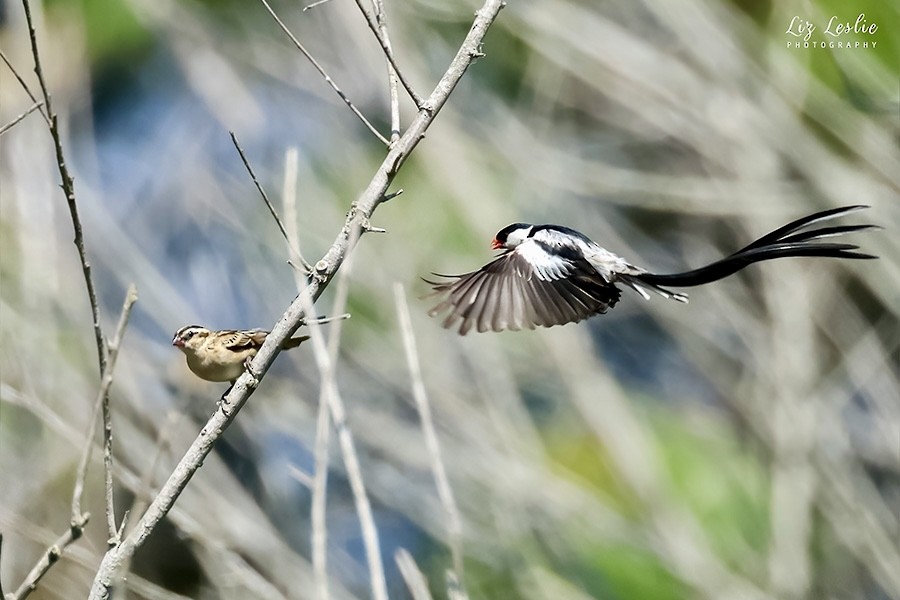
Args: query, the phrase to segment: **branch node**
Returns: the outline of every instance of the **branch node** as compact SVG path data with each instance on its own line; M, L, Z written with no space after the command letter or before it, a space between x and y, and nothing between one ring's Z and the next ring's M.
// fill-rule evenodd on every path
M83 533L84 527L90 515L86 514L79 517L77 521L73 521L70 525L70 528L72 539L75 540L79 539Z
M299 265L295 263L290 259L285 262L292 268L308 278L314 275L313 268L312 266L303 265Z
M395 192L388 194L383 195L382 199L382 203L387 202L399 196L404 193L404 192L403 188L399 189Z
M108 539L107 544L110 549L114 548L120 544L122 540L124 529L128 520L129 514L130 511L126 510L124 514L120 525L117 531L115 536Z
M387 229L372 226L368 218L362 217L360 226L364 232L369 233L387 233Z

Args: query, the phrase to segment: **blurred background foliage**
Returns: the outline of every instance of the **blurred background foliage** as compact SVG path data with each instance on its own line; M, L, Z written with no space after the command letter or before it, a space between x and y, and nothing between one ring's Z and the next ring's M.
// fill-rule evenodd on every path
M877 0L795 2L547 0L509 3L486 38L485 56L474 64L394 184L406 193L378 209L374 222L390 234L364 238L353 257L349 307L354 317L343 327L338 376L375 509L391 597L410 598L392 558L399 547L408 549L441 599L450 562L446 517L437 498L410 386L391 290L395 280L405 285L439 439L463 523L464 581L471 598L672 599L701 598L900 599L900 353L900 247L899 7ZM137 508L157 489L213 409L223 387L195 380L169 342L176 328L195 321L213 327L268 327L296 294L286 248L228 139L233 129L277 206L284 207L286 152L298 148L297 206L302 251L313 262L323 254L385 153L255 2L231 0L53 0L36 6L45 69L60 116L107 331L111 331L128 282L136 282L140 295L119 361L113 395L119 509ZM67 525L74 472L98 382L86 299L47 128L36 112L0 137L0 357L0 526L4 539L0 578L9 592L44 549ZM319 378L310 347L283 355L161 526L135 557L125 598L312 598L308 488L293 473L311 473ZM512 221L552 222L574 226L635 263L663 273L704 263L801 214L850 203L873 206L857 218L887 227L857 239L879 262L778 261L694 292L688 306L627 294L611 313L576 326L459 338L425 315L428 272L466 272L486 262L493 233ZM381 52L354 5L335 0L304 12L302 2L274 2L277 12L356 104L385 133L389 126L386 72ZM470 26L476 2L417 1L387 4L390 33L399 63L422 95L430 92ZM338 451L332 447L328 508L329 573L334 598L370 597L360 530ZM89 477L90 529L35 591L36 598L83 597L105 548L100 462ZM852 23L861 13L878 31L841 39L870 42L869 49L792 48L786 31L794 15L817 25L811 41L821 42L830 16ZM36 91L21 4L3 1L0 47ZM32 104L5 66L1 66L0 122L6 124ZM403 125L415 114L404 97ZM318 308L330 313L331 289Z

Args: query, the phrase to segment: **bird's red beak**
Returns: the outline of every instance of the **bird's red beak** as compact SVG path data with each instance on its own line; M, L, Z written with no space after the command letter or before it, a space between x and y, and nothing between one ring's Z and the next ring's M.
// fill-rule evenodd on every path
M503 248L503 244L498 240L495 237L491 243L491 248L495 250L498 250Z
M184 342L179 336L175 336L172 341L172 345L178 347L184 347Z

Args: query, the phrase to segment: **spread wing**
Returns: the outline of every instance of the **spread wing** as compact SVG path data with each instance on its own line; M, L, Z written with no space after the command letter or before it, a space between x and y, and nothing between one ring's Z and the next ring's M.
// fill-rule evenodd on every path
M537 326L549 327L582 320L596 314L604 313L618 301L620 292L613 284L605 280L584 259L547 252L543 245L531 240L500 256L477 271L455 276L443 276L449 279L443 282L426 281L434 287L433 296L443 297L442 301L428 312L433 317L449 310L442 324L446 328L452 328L459 321L459 333L465 336L474 326L479 332L492 331L533 329Z

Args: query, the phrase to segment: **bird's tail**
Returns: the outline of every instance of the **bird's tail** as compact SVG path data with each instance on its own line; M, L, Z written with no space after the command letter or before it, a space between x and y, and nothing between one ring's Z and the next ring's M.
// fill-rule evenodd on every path
M686 302L686 295L673 292L659 286L689 287L702 285L725 278L754 263L778 258L810 256L855 259L873 259L878 257L856 251L859 246L841 243L821 243L820 239L861 231L881 228L871 224L832 226L809 229L812 225L867 208L865 205L854 205L815 213L791 222L765 235L725 258L700 268L685 272L672 274L639 273L629 277L637 285L643 284L648 288L667 297Z
M303 335L305 336L301 336L290 338L284 341L281 346L283 350L286 350L294 348L298 346L303 342L311 338L308 336Z

